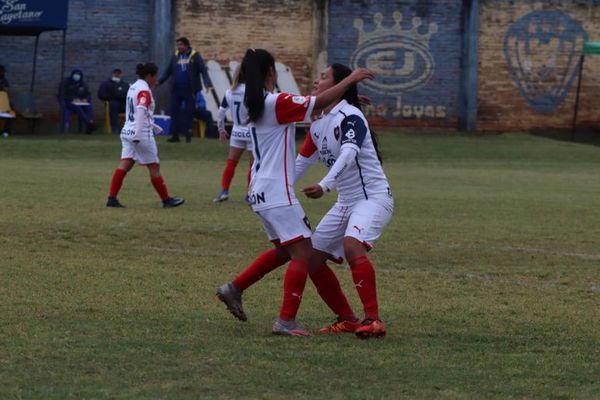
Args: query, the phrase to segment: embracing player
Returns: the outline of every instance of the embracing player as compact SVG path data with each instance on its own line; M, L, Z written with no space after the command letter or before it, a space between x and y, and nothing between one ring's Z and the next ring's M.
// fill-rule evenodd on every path
M356 85L352 85L338 101L325 109L320 117L313 122L296 161L296 180L300 179L310 165L320 159L330 170L319 183L306 187L301 191L309 198L320 198L326 192L336 189L338 193L337 201L321 220L312 237L314 255L311 259L311 274L331 274L325 263L330 258L340 263L344 256L350 265L353 280L364 308L365 317L359 324L347 306L339 309L330 306L338 315L338 321L329 327L321 329L321 333L353 332L363 338L385 336L385 328L379 317L374 267L366 255L392 218L394 203L389 184L383 170L376 141L360 108ZM340 64L333 64L322 72L319 79L315 81L312 94L317 96L335 85L351 74L352 70ZM322 297L327 301L327 294L319 291ZM333 284L329 290L338 290Z

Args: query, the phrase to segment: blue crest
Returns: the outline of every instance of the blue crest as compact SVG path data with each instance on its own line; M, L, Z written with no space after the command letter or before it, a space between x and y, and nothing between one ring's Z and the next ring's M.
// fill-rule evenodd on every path
M563 12L555 11L534 11L524 16L511 25L504 38L504 53L508 68L521 94L533 110L539 113L548 114L554 111L565 99L572 85L578 70L580 60L579 56L584 42L589 38L581 24Z

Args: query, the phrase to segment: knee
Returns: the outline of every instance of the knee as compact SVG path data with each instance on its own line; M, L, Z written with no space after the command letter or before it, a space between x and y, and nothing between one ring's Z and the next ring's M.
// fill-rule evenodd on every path
M366 248L364 244L360 241L352 237L344 237L344 253L347 261L352 260L360 256L366 255Z

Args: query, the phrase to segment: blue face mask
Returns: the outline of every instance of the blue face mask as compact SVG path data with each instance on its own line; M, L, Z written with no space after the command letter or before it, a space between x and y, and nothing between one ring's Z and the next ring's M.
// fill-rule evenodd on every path
M79 74L74 74L72 77L73 80L77 82L81 80L81 75Z

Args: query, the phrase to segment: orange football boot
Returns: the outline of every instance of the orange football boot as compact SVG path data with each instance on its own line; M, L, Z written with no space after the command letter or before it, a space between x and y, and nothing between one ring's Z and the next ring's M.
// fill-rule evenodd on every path
M382 321L378 320L373 320L369 319L362 322L362 325L355 330L356 336L360 338L367 339L371 337L384 337L386 333L384 325Z
M354 322L346 320L341 320L337 319L332 325L319 329L319 334L326 334L349 333L354 333L358 328L362 326L358 321Z

